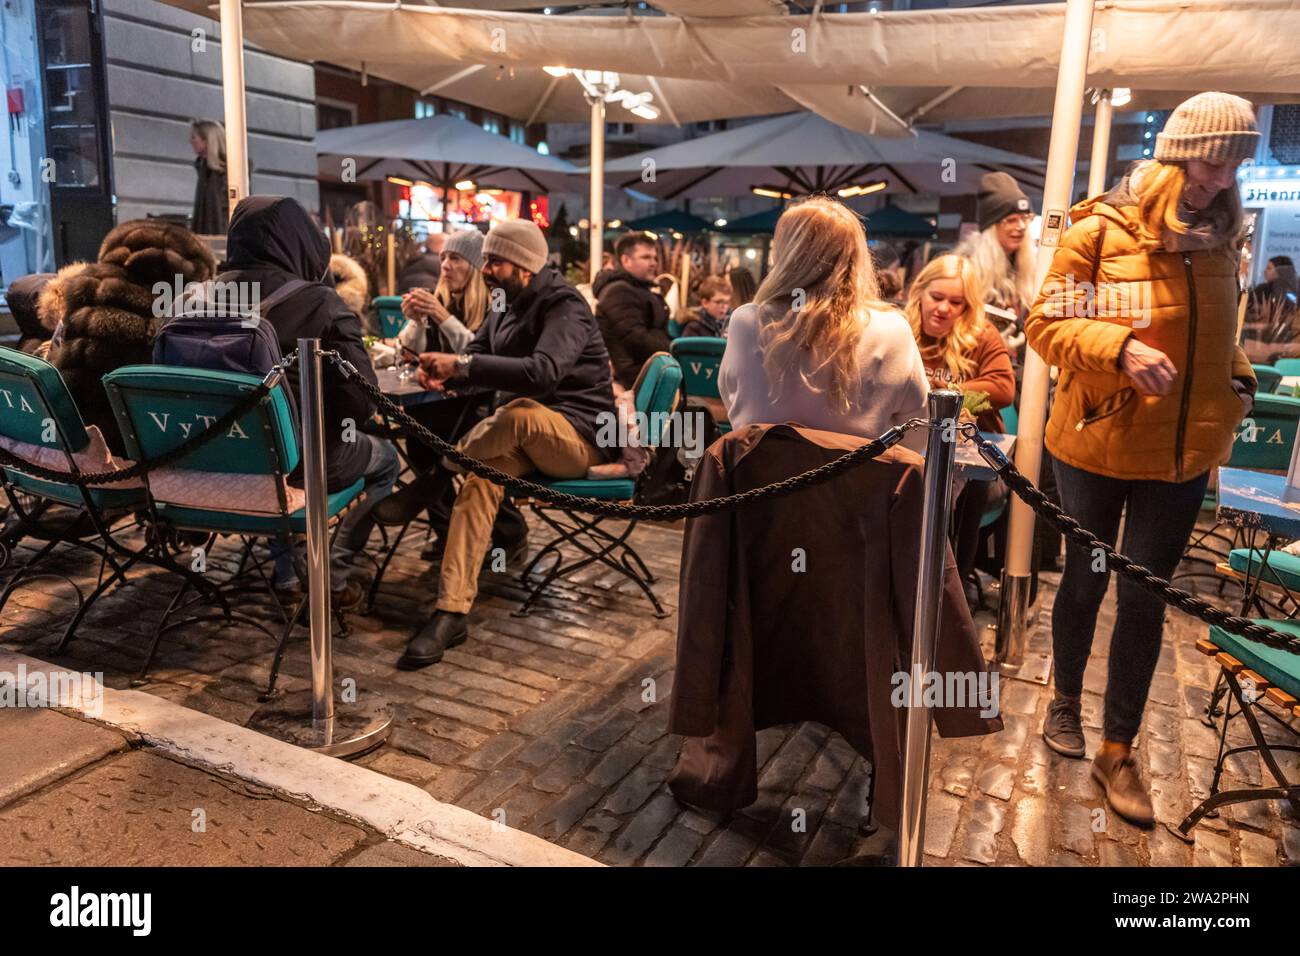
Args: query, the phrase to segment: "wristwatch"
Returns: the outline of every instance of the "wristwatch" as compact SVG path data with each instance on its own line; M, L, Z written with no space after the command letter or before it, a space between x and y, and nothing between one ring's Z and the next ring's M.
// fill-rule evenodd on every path
M469 374L472 360L474 354L458 354L455 359L455 370L457 378L467 378Z

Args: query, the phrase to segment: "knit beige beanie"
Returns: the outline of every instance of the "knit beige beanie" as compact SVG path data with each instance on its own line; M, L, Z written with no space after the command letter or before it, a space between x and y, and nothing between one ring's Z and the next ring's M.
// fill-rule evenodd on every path
M1176 107L1161 133L1157 134L1153 158L1163 162L1182 162L1193 160L1217 163L1242 161L1254 155L1260 138L1251 104L1241 97L1220 92L1205 92L1193 96Z
M537 274L545 267L548 257L548 248L546 240L540 229L532 220L518 219L500 223L490 230L483 243L482 252L484 257L493 256L509 261L531 273Z

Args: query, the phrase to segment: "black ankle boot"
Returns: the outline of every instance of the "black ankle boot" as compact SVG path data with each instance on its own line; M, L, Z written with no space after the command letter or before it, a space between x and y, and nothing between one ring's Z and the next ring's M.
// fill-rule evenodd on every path
M409 640L404 656L398 662L398 668L408 670L421 668L441 661L446 650L464 643L468 637L467 615L438 609L429 622Z

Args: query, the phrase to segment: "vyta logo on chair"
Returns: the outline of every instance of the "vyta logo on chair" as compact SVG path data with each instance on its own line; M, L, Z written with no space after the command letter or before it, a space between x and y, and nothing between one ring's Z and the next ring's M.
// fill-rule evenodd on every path
M29 414L35 414L35 410L21 393L15 393L8 389L0 388L0 396L8 409L14 409Z
M167 434L170 428L174 425L183 438L188 438L195 426L201 423L204 428L210 428L219 416L195 413L194 420L188 421L177 418L173 420L171 412L163 412L147 411L148 416L158 428L161 433ZM247 440L249 437L236 420L231 426L225 437Z

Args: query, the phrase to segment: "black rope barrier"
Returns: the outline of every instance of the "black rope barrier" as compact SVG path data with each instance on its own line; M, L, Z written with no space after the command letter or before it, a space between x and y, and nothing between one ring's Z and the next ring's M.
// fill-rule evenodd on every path
M787 495L832 479L880 455L899 442L907 431L930 424L919 418L890 429L881 436L810 471L734 495L670 505L627 504L565 493L532 481L507 474L469 456L422 425L335 352L324 352L348 381L364 390L379 411L393 420L407 433L466 471L525 496L577 512L603 517L666 522L716 513L773 497ZM1097 538L1057 506L1012 464L995 444L980 437L974 424L961 425L961 435L974 443L985 460L1012 492L1074 543L1089 549L1100 549L1115 570L1161 598L1167 604L1209 624L1291 654L1300 654L1300 639L1223 610L1175 586ZM118 471L94 473L69 472L46 468L0 448L0 464L42 479L85 486L121 483L176 462L208 444L267 397L298 357L294 351L271 370L263 380L209 426L162 455Z
M664 522L716 513L764 499L788 494L832 479L880 455L899 441L909 429L928 425L924 420L916 419L890 429L877 438L821 466L791 478L732 495L672 505L639 505L608 501L565 493L529 480L509 475L467 455L423 426L373 384L367 381L350 362L333 352L324 352L348 380L363 389L382 413L396 422L406 432L468 472L522 495L577 512L603 517Z
M262 381L202 431L196 433L171 450L155 458L137 462L128 468L109 472L72 472L48 468L22 458L0 447L0 465L20 471L38 479L76 485L82 488L130 481L156 469L167 467L186 457L215 439L266 398L297 360L296 350L271 369Z
M1006 458L995 444L980 437L973 427L963 429L965 437L974 443L987 463L994 469L1009 489L1072 542L1090 550L1101 549L1105 555L1109 566L1162 599L1165 603L1207 623L1273 648L1293 654L1300 654L1300 640L1284 633L1223 610L1177 587L1097 538L1055 504Z

